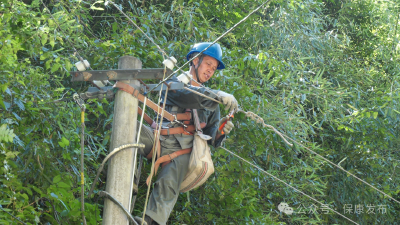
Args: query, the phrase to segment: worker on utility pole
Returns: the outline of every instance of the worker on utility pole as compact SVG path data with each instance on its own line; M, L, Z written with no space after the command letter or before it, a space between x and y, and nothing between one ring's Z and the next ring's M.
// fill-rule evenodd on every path
M191 109L196 109L199 121L206 125L202 129L204 134L213 137L207 143L217 148L233 128L233 124L228 117L220 118L220 109L218 103L209 99L212 98L221 102L231 112L236 112L238 108L238 103L234 96L223 91L208 89L199 85L208 81L214 74L216 70L220 70L225 68L222 58L222 51L220 45L216 43L211 46L209 42L202 42L194 45L190 52L187 55L187 60L189 60L208 47L202 54L194 59L190 64L190 69L187 73L194 79L190 81L189 88L204 95L202 96L184 89L172 91L168 92L166 102L162 102L165 106L165 110L173 114L190 113ZM152 193L150 194L144 224L151 225L157 224L164 225L168 219L178 198L180 187L188 169L190 154L182 154L165 164L157 176ZM194 136L182 128L182 133L169 134L161 133L160 139L161 147L161 156L167 155L181 150L192 149ZM193 124L193 116L192 119L181 123L171 122L164 119L163 126L168 126L170 131L177 127L181 127L185 124ZM174 76L166 82L172 81L176 82L180 81ZM140 223L142 222L140 217L134 217ZM226 124L222 130L218 129L224 124ZM164 99L165 91L160 99Z

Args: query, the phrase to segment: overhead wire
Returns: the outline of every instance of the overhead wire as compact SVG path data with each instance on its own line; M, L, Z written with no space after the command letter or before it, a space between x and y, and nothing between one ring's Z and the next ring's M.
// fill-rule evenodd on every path
M57 21L52 14L50 10L45 3L41 0L41 2L45 8L46 8L53 20L56 24L60 31L63 35L67 41L71 46L76 54L78 55L79 59L85 68L86 69L90 68L90 65L87 67L85 64L83 59L79 53L79 52L75 47L75 46L69 38L67 38L67 36L61 28Z
M359 181L367 185L385 196L390 199L400 204L400 201L399 201L382 191L375 187L369 183L358 177L346 170L342 167L336 164L314 151L298 142L292 138L291 138L284 134L281 134L293 142L307 150L313 154L319 157L330 164L341 170Z
M275 176L270 173L269 173L258 166L241 157L238 155L222 146L218 146L223 149L227 152L233 155L243 161L247 163L256 168L263 173L267 174L268 175L282 183L296 191L314 201L324 206L326 206L326 204L324 204L316 199L303 192L289 184ZM339 215L351 222L355 224L359 225L359 224L347 217L333 209L329 207L326 207L326 208Z
M216 39L206 48L190 59L180 67L174 71L168 76L161 81L154 87L148 92L150 92L156 88L167 80L179 71L182 71L182 68L191 62L199 56L214 44L224 37L239 25L250 17L250 16L256 12L266 4L272 0L268 0L255 9L251 12L245 17L225 32ZM358 180L366 184L371 187L375 190L383 194L387 197L399 203L399 201L393 198L382 191L374 187L374 186L359 178L353 174L345 170L341 167L328 160L322 156L300 144L302 146L311 152L319 156L319 157L349 174ZM169 57L163 49L158 45L154 41L154 40L150 37L135 23L112 1L106 1L111 3L138 29L154 44L163 55ZM294 140L284 134L281 133L271 126L263 124L267 127L274 130L289 146L293 146L283 137L286 137L296 143ZM203 84L200 83L193 79L192 80L196 83L206 88ZM220 102L207 96L207 98L220 103ZM197 94L202 94L194 91L193 92ZM201 95L204 97L206 95ZM188 90L188 88L185 89Z
M224 37L239 25L246 20L253 14L266 4L272 0L268 0L262 4L233 26L228 30L216 39L206 48L191 59L189 60L180 67L174 71L168 76L165 78L158 84L149 91L150 92L159 86L168 79L179 71L182 71L182 68L188 64L194 59L199 56L214 44L218 41ZM333 165L343 171L377 191L398 203L400 202L382 191L376 188L372 185L361 179L339 166L324 157L301 144L286 135L281 133L273 128L276 133L283 138L286 143L291 146L284 137L285 137L316 155L332 165ZM168 54L158 45L154 41L151 37L150 37L138 26L112 1L105 1L111 3L138 29L156 46L161 53L169 58ZM83 60L79 53L69 39L66 40L72 45L74 50L78 55L82 63L86 66L83 62ZM51 13L50 14L62 33L62 30L59 25L56 21ZM50 11L42 0L41 0L42 3L46 8L50 13ZM202 86L202 84L194 80L194 81ZM316 201L321 204L323 204L314 199L312 200ZM342 216L348 219L348 218L340 214ZM274 177L274 178L279 180L278 178ZM212 98L206 96L210 99ZM311 198L308 194L307 196ZM267 126L268 127L272 129L271 127ZM216 101L215 99L212 100ZM216 102L220 103L219 101Z
M170 57L166 52L165 50L160 47L157 43L139 27L135 22L118 7L113 1L106 1L105 5L109 4L108 3L108 2L112 4L116 9L128 19L128 21L132 23L138 30L142 32L143 36L144 34L146 38L152 42L163 55L169 59L170 59ZM183 66L173 73L168 77L163 79L163 81L159 83L156 87L147 92L149 92L153 91L156 88L162 83L169 79L172 75L178 71L180 71L183 73L185 73L186 72L181 69L185 66ZM203 87L204 87L207 89L209 89L202 84L191 78L191 80ZM195 58L200 55L200 53L194 57L188 62L190 62ZM216 100L208 97L210 99L214 101ZM211 92L213 94L216 96L217 96L215 93Z
M270 2L272 0L267 0L267 1L263 3L258 7L251 12L245 17L237 23L234 25L224 33L221 35L216 39L206 48L193 57L185 63L180 67L173 72L163 80L159 82L159 84L153 87L153 89L157 88L162 82L164 82L174 75L176 73L182 69L185 66L191 62L196 58L199 56L217 42L228 34L239 25L246 20L253 14L256 12L266 4Z
M308 151L319 157L323 160L334 166L338 168L344 172L358 180L372 188L385 196L398 203L400 203L400 202L384 192L378 189L372 185L360 178L346 170L340 166L334 163L321 155L307 147L298 142L292 138L278 131L272 126L264 123L264 121L261 117L254 113L249 111L250 112L242 111L244 110L239 110L239 112L241 112L245 113L246 117L250 117L250 118L258 123L262 123L263 127L267 127L271 129L275 132L284 140L286 144L292 146L285 138L289 139L290 140L300 146L304 148Z
M108 3L110 3L118 10L139 30L145 35L147 39L151 41L158 49L162 54L168 58L169 58L168 54L149 36L131 19L112 1L108 0L105 3L106 7Z

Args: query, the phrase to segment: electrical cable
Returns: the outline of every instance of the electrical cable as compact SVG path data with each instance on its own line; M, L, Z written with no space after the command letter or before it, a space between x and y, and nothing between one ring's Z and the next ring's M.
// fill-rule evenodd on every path
M136 144L129 144L123 145L117 148L113 149L114 150L105 157L107 158L105 158L97 171L96 177L95 178L93 182L90 190L88 195L89 197L93 194L94 188L95 187L99 176L103 169L105 164L108 160L109 159L114 155L120 151L125 149L134 147L135 148L143 148L145 147L144 144L138 144L134 143Z
M342 167L336 164L319 154L307 147L298 142L284 134L281 134L293 142L304 148L310 152L316 155L325 161L341 170L351 176L377 191L390 199L400 204L400 202L384 192L375 187L362 179L358 177L346 170Z
M256 168L263 173L264 173L270 176L289 187L303 195L316 202L322 205L326 206L326 205L305 193L292 186L284 181L262 169L258 166L252 163L236 154L229 150L221 146L218 146L223 149L227 152L233 155L243 161L247 163ZM329 207L326 208L328 209L343 217L344 218L353 223L358 225L360 225L349 218Z
M285 138L285 137L295 143L321 158L321 159L338 168L349 175L353 177L372 188L385 196L398 203L400 203L400 201L397 200L390 196L384 192L378 189L372 185L358 177L344 169L340 166L336 164L319 154L307 147L303 145L295 140L280 132L276 130L273 126L265 124L263 119L261 117L254 113L250 111L247 112L242 110L239 110L239 112L242 112L246 114L246 117L250 117L250 118L258 123L262 123L263 127L267 127L270 128L280 136L285 142L287 145L292 146Z
M182 68L191 62L195 58L199 56L210 47L229 33L239 25L246 20L253 14L266 4L272 0L268 0L262 4L233 26L214 41L206 48L202 51L198 53L198 54L161 81L159 84L152 88L149 92L150 92L159 86L168 79L172 76L179 71L182 71ZM379 192L398 203L400 203L399 201L393 198L387 194L349 172L345 170L341 167L335 164L329 160L308 148L289 137L284 134L282 134L272 127L267 125L267 126L275 131L287 144L291 146L291 144L286 141L286 139L282 137L284 136L290 140L303 147L314 154L331 164L357 179L358 180L366 184L375 190ZM114 2L110 1L106 1L112 3L120 12L130 20L132 24L144 34L158 49L161 52L168 57L168 56L164 50L160 48L160 46L156 44L152 38L151 38L139 27L120 9L116 6ZM74 50L78 55L81 61L86 69L86 65L83 62L83 60L79 53L69 39L66 40L72 45ZM42 3L46 8L62 33L65 35L48 8L41 0ZM203 86L202 84L195 81L197 83ZM219 103L221 102L212 99ZM212 98L206 96L210 99Z
M43 1L44 0L41 0L41 2L43 5L48 11L53 20L56 24L60 31L63 35L67 41L72 47L74 51L79 57L79 59L85 68L85 69L89 69L88 68L85 64L83 60L83 59L79 53L79 52L75 47L73 43L69 40L54 17L49 9ZM90 64L89 67L90 69Z
M253 14L266 4L270 2L272 0L267 0L267 1L261 4L261 5L251 12L245 17L221 35L215 40L206 48L193 57L176 70L173 72L163 80L158 83L160 84L158 84L151 89L150 92L156 88L163 82L164 82L171 77L176 73L181 70L181 69L192 61L199 56L208 49L214 44L225 36L229 33L239 25L246 20Z
M134 219L127 209L115 198L112 195L105 191L100 191L99 194L99 196L103 197L107 197L109 199L115 204L119 206L123 211L125 215L126 215L130 222L134 224L134 225L138 225L138 224Z

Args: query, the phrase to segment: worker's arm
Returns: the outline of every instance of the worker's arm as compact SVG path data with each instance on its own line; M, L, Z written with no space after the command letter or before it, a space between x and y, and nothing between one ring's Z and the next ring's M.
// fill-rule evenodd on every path
M170 91L168 93L167 105L175 105L181 108L198 109L205 109L213 111L217 108L218 104L217 102L213 101L208 98L204 97L190 91L183 89L180 90ZM216 99L217 94L218 90L207 89L204 87L197 87L189 85L188 88L195 91L210 97L211 98ZM171 79L167 80L167 83L172 81L173 82L179 82L174 75ZM162 94L163 95L165 94L165 90Z

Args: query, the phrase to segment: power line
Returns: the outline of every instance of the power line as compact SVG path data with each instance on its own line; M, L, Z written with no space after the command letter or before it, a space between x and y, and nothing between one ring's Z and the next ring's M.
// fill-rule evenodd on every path
M161 81L159 84L154 87L149 92L156 88L176 73L182 70L182 68L188 64L204 52L214 44L225 36L229 33L239 25L246 20L253 14L266 4L272 0L268 0L262 4L233 26L220 36L214 41L206 48L193 57L172 73ZM342 170L355 178L371 187L375 190L383 194L387 197L399 203L400 202L390 196L382 191L376 188L370 184L351 173L345 170L341 167L337 165L315 152L293 140L293 139L279 132L274 128L264 123L264 126L273 129L279 135L283 138L288 145L292 145L287 142L283 136L287 137L289 139L305 148L314 154L320 157L324 160ZM169 57L165 51L158 45L154 41L151 37L150 37L135 23L112 1L106 1L113 4L115 8L116 8L138 29L154 44L163 55ZM202 84L199 85L203 86Z
M75 53L78 55L79 59L85 68L86 69L88 69L85 64L83 60L83 59L79 53L79 52L75 47L73 43L69 40L54 17L49 9L43 1L44 0L41 0L41 2L45 8L46 8L53 20L56 24L60 31L63 35L64 37L67 41L72 47ZM90 69L90 64L89 67Z
M131 23L145 35L147 39L151 41L158 49L160 52L168 58L169 58L168 54L149 36L134 22L116 5L113 1L106 1L105 4L106 6L109 2L110 3L126 17Z
M229 33L239 25L246 20L253 14L266 4L270 2L272 0L269 0L265 2L261 4L261 5L251 12L245 17L221 35L206 48L202 51L197 54L197 55L193 57L176 70L173 72L163 80L159 82L159 84L154 87L153 88L151 91L156 88L162 83L164 82L171 77L176 73L181 70L181 69L192 61L199 56L214 44L217 42Z
M236 154L229 150L221 146L219 147L223 149L225 149L224 150L238 158L243 161L247 163L256 168L263 173L264 173L270 176L289 187L303 195L316 202L322 205L326 206L326 205L305 193L301 191L282 180L275 176L270 173L269 173L258 166L252 163ZM353 223L359 225L359 224L349 218L329 207L325 207L328 209L343 217L344 218Z
M149 91L150 92L152 91L179 71L183 72L182 68L191 62L196 58L199 56L214 44L225 36L229 33L239 25L246 20L253 14L266 4L270 2L272 0L268 0L262 4L257 8L251 12L245 17L240 21L233 26L218 38L206 48L195 56L190 59L183 65L173 72L168 76ZM112 1L106 1L105 5L109 4L107 3L109 2L116 8L138 29L144 34L146 38L152 42L158 49L162 54L169 58L168 54L157 44L156 44L154 40L149 36L134 22L113 2ZM192 79L194 82L207 89L204 85ZM214 94L216 93L211 92Z
M384 192L378 189L372 185L358 177L344 169L340 166L334 163L307 147L303 145L295 140L280 132L276 130L273 126L265 124L263 119L259 116L251 111L247 112L246 112L242 110L238 110L241 112L245 113L246 116L255 121L258 123L262 123L263 127L267 127L271 129L275 132L284 140L287 145L293 146L283 137L285 137L295 143L304 148L310 152L316 155L325 161L332 165L336 167L355 178L360 181L389 198L398 203L400 203L399 201L390 196Z
M382 194L387 197L396 202L400 204L400 202L384 192L378 189L372 185L358 177L344 169L340 166L336 164L319 154L307 147L298 142L284 134L282 135L284 136L295 143L321 158L325 161L341 170L351 176L365 184Z

